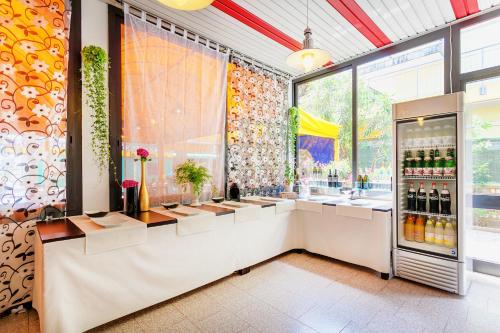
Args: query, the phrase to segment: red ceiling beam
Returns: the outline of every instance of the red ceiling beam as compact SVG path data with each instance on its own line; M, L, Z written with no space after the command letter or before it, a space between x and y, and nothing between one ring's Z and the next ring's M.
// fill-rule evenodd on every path
M391 43L390 39L385 34L365 12L361 8L354 0L326 0L333 7L363 35L372 43L377 47L381 47Z
M297 51L302 49L302 44L298 41L287 35L239 5L230 0L216 0L211 4L216 8L236 19L246 25L284 46L293 51Z
M477 0L450 0L456 18L459 19L475 13L479 12L479 8Z

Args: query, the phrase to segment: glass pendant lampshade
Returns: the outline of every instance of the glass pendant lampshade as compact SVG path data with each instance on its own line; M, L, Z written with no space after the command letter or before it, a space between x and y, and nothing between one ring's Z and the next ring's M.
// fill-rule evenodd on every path
M157 0L161 3L169 7L180 10L184 10L188 11L199 10L209 6L214 0Z
M312 33L310 28L306 28L304 31L304 35L305 37L302 50L297 51L289 55L286 60L287 65L291 67L295 68L304 72L308 72L312 70L320 67L328 63L331 59L330 53L328 51L317 48L314 48L313 43L312 36L311 38Z
M308 72L312 70L320 67L326 64L331 61L331 56L329 52L318 48L314 48L311 29L309 27L309 0L307 0L306 7L306 28L304 31L304 38L302 50L297 51L289 55L286 60L287 65L294 68L304 72Z

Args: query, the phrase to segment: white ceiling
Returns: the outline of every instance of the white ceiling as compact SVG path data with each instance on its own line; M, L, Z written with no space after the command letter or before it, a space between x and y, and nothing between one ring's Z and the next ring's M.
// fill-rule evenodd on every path
M212 6L199 11L190 12L174 10L162 5L155 0L131 0L131 4L137 4L146 9L161 13L163 17L176 24L284 71L295 75L300 73L287 66L284 60L292 51ZM356 0L356 2L393 43L439 27L456 19L449 0ZM325 0L309 0L309 25L313 32L315 46L329 50L335 64L374 50L375 46ZM239 5L297 41L302 42L304 29L306 25L306 0L232 0ZM478 0L480 10L499 5L500 0Z

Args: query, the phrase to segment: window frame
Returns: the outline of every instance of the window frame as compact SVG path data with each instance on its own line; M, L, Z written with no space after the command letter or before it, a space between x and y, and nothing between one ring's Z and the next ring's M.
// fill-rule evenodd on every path
M352 69L352 145L352 162L353 186L358 174L358 141L357 132L358 107L357 102L358 92L357 87L358 77L357 72L358 66L366 64L366 63L409 50L416 47L442 39L444 42L444 95L452 92L463 91L467 82L500 75L500 66L493 67L461 74L460 71L460 33L462 29L478 23L487 21L493 18L500 17L500 9L496 9L489 12L474 17L461 20L451 25L435 30L424 35L412 38L402 42L396 42L387 47L379 49L371 53L354 58L333 66L326 68L292 79L292 102L294 106L298 106L297 99L298 85L332 75L349 67Z

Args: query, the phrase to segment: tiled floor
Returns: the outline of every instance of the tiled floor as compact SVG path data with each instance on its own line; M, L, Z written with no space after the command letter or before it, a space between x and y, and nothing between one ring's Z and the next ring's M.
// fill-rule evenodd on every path
M500 284L493 278L475 276L467 297L461 297L396 278L386 282L371 271L355 266L307 254L289 254L252 269L250 273L242 276L234 275L198 290L95 329L95 332L314 332L500 332ZM0 332L37 332L38 319L34 310L25 314L13 315L0 320Z

